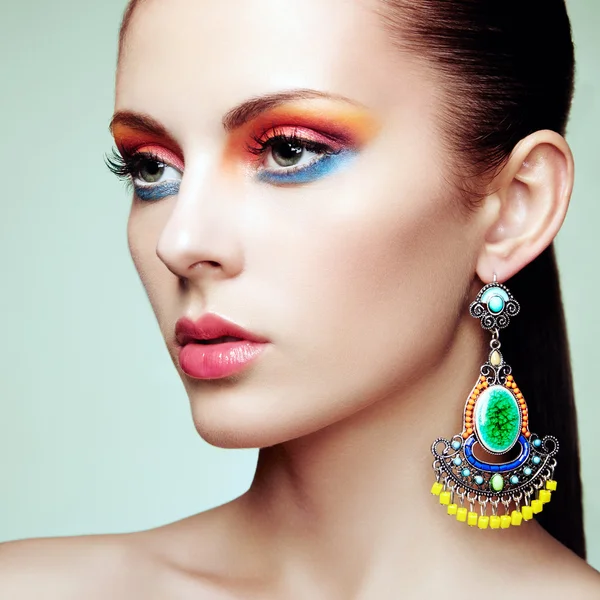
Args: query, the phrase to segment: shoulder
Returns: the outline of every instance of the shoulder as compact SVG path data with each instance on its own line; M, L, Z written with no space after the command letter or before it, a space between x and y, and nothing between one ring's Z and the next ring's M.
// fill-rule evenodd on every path
M564 555L562 561L558 560L546 571L546 580L548 593L547 597L568 598L572 600L586 600L594 598L600 599L600 573L584 560L567 550Z
M224 506L167 525L133 533L28 539L0 544L0 599L23 600L82 600L130 600L136 598L159 600L176 597L197 600L218 600L225 594L224 577L226 573L227 553L216 551L224 529L219 524Z
M521 564L519 569L522 581L521 589L529 590L530 594L543 596L549 600L556 598L575 600L600 599L600 573L589 564L561 543L542 530L537 540L537 548L533 551L519 553Z
M111 598L144 597L140 582L148 581L148 573L152 573L146 559L128 542L127 535L93 535L75 537L30 539L0 544L0 598L9 598L13 600L37 600L41 597L48 600L72 600L84 598L91 600ZM146 577L138 577L142 571L146 571Z

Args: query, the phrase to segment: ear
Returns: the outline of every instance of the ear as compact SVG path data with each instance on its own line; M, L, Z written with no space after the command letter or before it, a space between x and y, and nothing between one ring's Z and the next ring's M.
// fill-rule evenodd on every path
M494 179L491 186L495 191L484 200L485 227L484 242L476 266L477 275L484 282L492 282L495 273L499 282L506 281L538 256L555 238L565 218L572 191L574 179L574 163L572 153L565 139L558 133L548 130L540 130L522 139L515 147L503 169Z

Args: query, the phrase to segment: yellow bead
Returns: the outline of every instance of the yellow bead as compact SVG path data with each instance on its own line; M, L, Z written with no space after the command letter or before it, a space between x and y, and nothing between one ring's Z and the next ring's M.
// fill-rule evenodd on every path
M439 503L443 505L448 505L450 504L451 494L449 491L444 491L446 492L441 492L439 496Z
M457 514L458 506L457 504L449 504L447 510L448 515L452 515L453 516Z
M478 516L476 512L470 512L468 513L467 524L470 526L476 526L478 522Z
M467 518L467 512L468 514L467 508L463 507L459 507L457 511L456 517L459 522L466 522Z
M523 518L522 513L516 510L513 510L511 514L511 525L516 526L520 526Z
M503 515L499 518L501 518L501 527L502 529L506 529L510 527L511 523L511 517L508 515Z
M543 508L543 504L541 500L537 499L533 500L532 499L531 506L534 514L537 514L542 512Z
M487 516L479 516L478 523L478 527L481 529L487 529L489 525L490 518Z
M539 499L542 503L546 503L550 502L551 498L551 492L548 490L543 490L543 489L539 491Z
M490 528L493 529L499 529L501 525L501 520L500 516L496 515L492 515L490 518Z
M557 487L557 482L553 480L550 480L546 481L546 489L550 491L556 491Z
M439 496L441 492L443 489L443 484L439 482L435 482L432 487L431 490L431 494Z
M533 517L533 508L530 506L525 505L521 508L521 512L523 517L523 519L527 521L532 519Z

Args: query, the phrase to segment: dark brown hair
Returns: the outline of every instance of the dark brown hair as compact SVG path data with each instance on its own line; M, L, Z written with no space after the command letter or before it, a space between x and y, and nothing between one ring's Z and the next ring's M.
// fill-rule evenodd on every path
M505 163L517 142L537 130L550 129L564 136L574 90L574 51L569 20L564 0L380 0L380 15L394 44L423 61L424 68L441 81L443 111L440 121L444 141L456 161L452 166L456 187L474 203L485 195L486 185ZM577 423L567 336L554 248L552 244L538 257L506 283L521 305L521 313L502 335L503 348L528 402L532 429L541 435L554 434L561 442L556 474L561 490L538 518L547 531L582 558L586 556L582 505ZM123 49L127 29L137 5L143 0L132 0L126 9L120 34L119 53Z

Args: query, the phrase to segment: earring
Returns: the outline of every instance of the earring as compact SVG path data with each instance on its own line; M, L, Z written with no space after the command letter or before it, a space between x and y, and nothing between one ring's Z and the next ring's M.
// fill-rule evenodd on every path
M520 310L520 306L506 286L499 283L495 274L494 281L484 286L470 307L470 315L481 320L481 326L492 333L488 360L481 367L479 376L467 399L463 413L463 431L449 440L440 437L432 444L433 464L436 480L430 492L447 508L447 513L470 526L482 529L506 529L532 519L551 498L551 493L556 490L557 484L553 477L558 449L558 440L550 435L540 438L529 430L529 415L525 398L500 350L499 333ZM482 451L488 455L483 459ZM492 509L488 515L488 504Z

